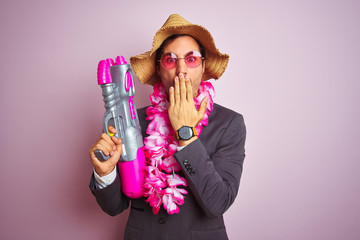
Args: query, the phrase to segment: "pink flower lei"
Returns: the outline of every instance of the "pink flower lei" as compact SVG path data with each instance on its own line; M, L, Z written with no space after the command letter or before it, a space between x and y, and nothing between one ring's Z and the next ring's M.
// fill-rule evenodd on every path
M148 107L146 120L150 121L146 132L149 136L144 139L144 147L147 165L147 174L144 185L145 191L144 197L148 197L146 201L152 206L154 215L158 213L162 203L169 215L179 212L179 205L184 204L184 194L188 193L183 187L187 187L187 180L175 173L182 169L172 155L177 151L178 143L174 138L175 131L172 127L168 114L168 109L169 103L166 96L165 89L162 83L158 83L153 86L154 91L150 96L150 100L153 106ZM203 98L208 95L208 103L203 120L195 127L199 137L204 126L208 125L208 118L213 109L213 98L215 94L214 88L210 82L205 82L202 80L198 91L198 95L194 100L196 108L198 109Z

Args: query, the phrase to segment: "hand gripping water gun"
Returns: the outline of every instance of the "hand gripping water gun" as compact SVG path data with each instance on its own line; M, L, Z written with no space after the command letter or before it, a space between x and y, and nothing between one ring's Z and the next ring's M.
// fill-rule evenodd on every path
M108 131L108 126L113 126L117 131L115 136L122 139L122 154L118 163L119 173L122 185L122 190L124 194L131 198L138 198L143 196L143 191L145 163L145 155L143 149L143 139L136 109L133 99L135 91L132 75L132 70L129 64L125 60L123 56L117 56L115 62L110 58L100 61L98 67L98 84L101 85L103 98L106 111L103 118L103 129L110 136L114 135ZM98 159L102 161L108 160L110 156L105 156L101 150L95 150L95 154Z

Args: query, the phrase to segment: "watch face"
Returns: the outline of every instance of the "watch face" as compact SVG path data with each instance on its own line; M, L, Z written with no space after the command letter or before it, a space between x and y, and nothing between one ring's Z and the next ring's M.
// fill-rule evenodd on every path
M190 139L193 135L193 132L191 128L186 126L184 126L180 128L178 133L179 133L180 140L181 139L186 140Z

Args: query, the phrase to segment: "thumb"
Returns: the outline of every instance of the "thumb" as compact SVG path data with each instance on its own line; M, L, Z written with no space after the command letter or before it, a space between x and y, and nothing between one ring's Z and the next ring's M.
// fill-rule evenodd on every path
M207 106L208 99L207 95L201 102L198 112L198 113L199 119L200 117L198 124L204 117Z

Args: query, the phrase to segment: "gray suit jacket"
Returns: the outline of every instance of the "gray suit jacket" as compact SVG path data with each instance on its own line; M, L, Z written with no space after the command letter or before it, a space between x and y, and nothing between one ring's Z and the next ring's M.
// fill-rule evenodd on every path
M103 189L96 189L93 175L90 182L90 188L98 203L105 212L113 216L119 214L131 205L130 213L125 232L125 239L147 240L174 239L186 240L191 239L217 240L228 239L223 220L223 214L231 205L234 201L238 191L245 153L244 147L246 135L246 131L243 118L240 114L214 103L214 108L209 118L209 124L203 128L200 138L173 155L183 169L182 173L188 181L188 193L185 197L185 203L181 205L179 214L168 215L166 211L161 207L158 215L154 215L150 206L145 202L146 198L134 199L129 199L122 194L119 175L111 185ZM144 137L149 122L145 120L146 114L146 108L138 110L139 117Z

